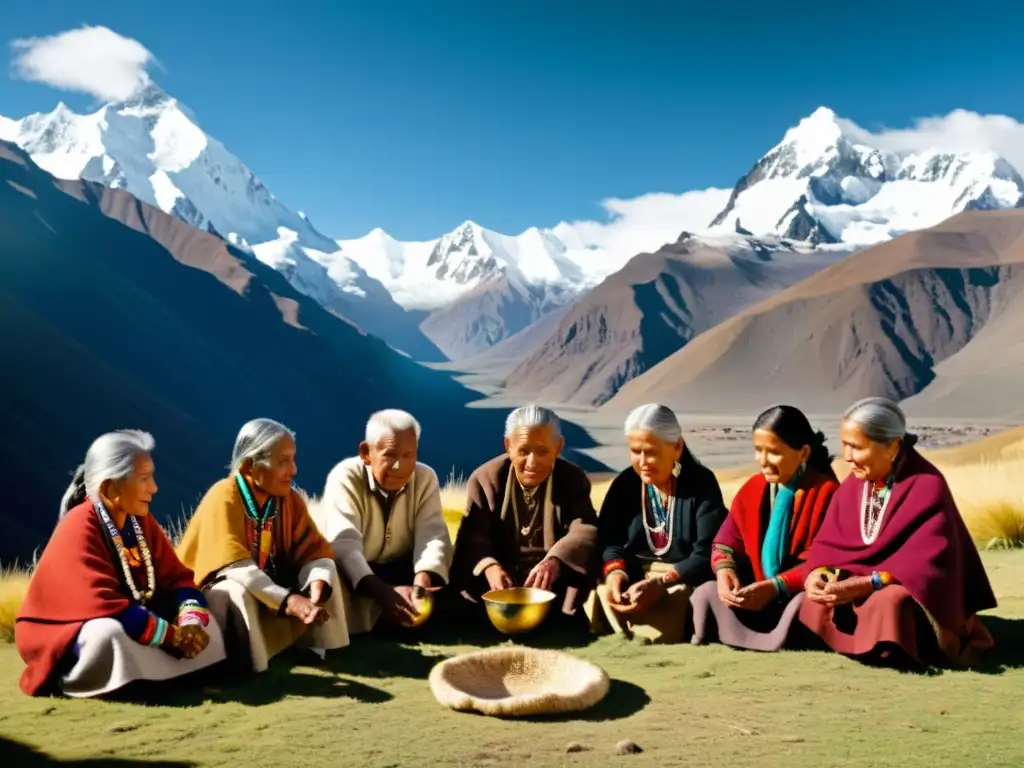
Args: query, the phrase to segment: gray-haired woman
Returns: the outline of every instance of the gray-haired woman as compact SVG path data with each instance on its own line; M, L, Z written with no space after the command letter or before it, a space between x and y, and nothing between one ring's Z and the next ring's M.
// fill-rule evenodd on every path
M188 524L177 552L209 599L211 611L233 630L227 634L231 651L247 656L254 672L266 670L271 657L302 640L319 653L349 645L343 594L331 547L312 522L302 495L291 486L297 472L295 436L287 427L270 419L257 419L244 424L237 436L232 456L230 476L218 481L204 496Z
M978 553L942 473L915 450L916 437L907 431L906 418L896 402L875 396L856 402L844 415L841 430L844 459L851 464L851 472L834 495L823 524L810 549L805 567L811 571L805 582L805 598L798 619L837 652L870 661L916 665L946 664L968 665L993 644L993 638L976 614L996 606L996 600Z
M157 491L152 455L154 440L147 432L123 430L100 435L90 446L62 500L59 522L33 573L27 595L16 619L15 642L27 665L20 680L22 690L31 695L58 691L77 698L106 694L136 680L167 680L210 666L226 657L218 622L209 615L203 595L195 588L191 572L180 562L162 529L150 514L150 504Z
M684 640L691 589L713 578L710 561L713 538L728 514L715 475L697 461L684 441L678 420L672 410L663 405L649 404L636 409L626 418L625 431L632 465L613 480L602 505L598 521L604 581L587 607L594 632L611 631L644 637L653 642L672 643Z

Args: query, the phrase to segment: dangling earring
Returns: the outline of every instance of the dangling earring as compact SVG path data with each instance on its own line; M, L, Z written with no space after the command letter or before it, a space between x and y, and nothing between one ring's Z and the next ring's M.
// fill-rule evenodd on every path
M675 461L673 465L672 472L673 477L677 478L680 476L682 467L680 461Z

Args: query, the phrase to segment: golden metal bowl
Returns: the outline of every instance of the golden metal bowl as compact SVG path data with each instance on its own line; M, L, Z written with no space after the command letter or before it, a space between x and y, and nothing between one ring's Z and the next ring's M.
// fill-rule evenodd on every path
M550 591L534 588L517 588L492 590L482 595L488 617L497 630L505 634L518 634L530 631L543 622L556 595Z
M433 593L428 591L422 587L414 586L412 592L412 604L416 614L412 621L404 622L403 625L411 628L420 626L428 620L432 613L434 605L434 598Z

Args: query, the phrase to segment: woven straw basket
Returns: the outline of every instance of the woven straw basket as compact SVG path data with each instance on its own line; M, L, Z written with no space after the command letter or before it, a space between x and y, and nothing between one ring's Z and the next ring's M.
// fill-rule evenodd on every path
M478 712L485 715L500 717L527 716L578 711L591 707L603 699L609 690L610 682L604 670L591 663L559 651L534 649L526 647L500 647L471 653L445 660L434 667L429 677L432 692L439 703L454 710Z

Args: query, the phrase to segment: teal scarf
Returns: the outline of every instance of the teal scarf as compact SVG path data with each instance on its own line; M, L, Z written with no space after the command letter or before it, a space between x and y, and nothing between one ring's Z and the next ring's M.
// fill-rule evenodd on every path
M786 535L789 529L795 498L795 491L799 484L803 471L803 466L786 485L772 485L773 496L769 524L763 540L761 554L762 568L767 579L772 579L779 573L786 550Z

